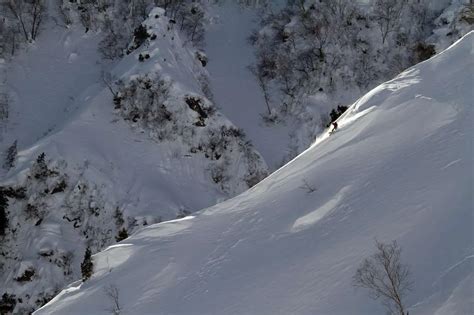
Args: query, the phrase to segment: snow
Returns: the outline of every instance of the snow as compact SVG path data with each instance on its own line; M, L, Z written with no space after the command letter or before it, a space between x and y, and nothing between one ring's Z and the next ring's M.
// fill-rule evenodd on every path
M288 127L281 124L265 125L261 117L267 111L262 92L254 76L248 68L254 61L254 48L249 44L248 39L252 31L257 28L257 18L255 10L244 9L235 3L221 6L213 6L210 14L215 18L206 35L206 52L209 58L208 70L212 87L216 102L220 107L223 113L228 117L238 126L244 130L272 170L276 169L282 162L289 152L288 146L291 141Z
M138 216L151 214L171 218L181 209L197 210L211 205L228 197L220 191L205 172L207 164L204 158L187 158L187 147L174 143L158 143L151 138L146 130L131 130L130 126L113 113L112 95L103 85L101 75L104 65L100 64L97 49L98 35L86 34L79 27L66 30L52 27L43 33L36 46L32 46L12 63L9 73L8 82L14 101L12 105L13 113L3 144L7 146L17 139L22 150L19 154L21 166L11 172L8 177L15 177L19 170L30 164L30 160L43 151L56 160L65 159L75 173L85 172L85 176L107 187L103 192ZM204 72L194 58L192 47L184 45L176 30L168 31L162 8L155 8L150 14L151 18L145 23L161 38L134 52L112 67L112 75L126 81L136 76L155 71L173 80L176 97L184 95L201 95L197 78ZM233 167L237 173L246 171L243 162L236 156ZM138 54L148 52L152 57L145 63L138 62ZM218 123L225 125L233 124L220 114ZM234 183L233 191L242 192L243 188ZM162 16L158 21L154 15Z
M114 285L119 289L122 314L379 314L384 311L378 302L368 299L367 292L351 287L351 278L358 264L374 250L374 238L383 241L397 240L403 249L402 260L410 265L415 286L406 301L412 314L462 315L473 313L474 299L472 294L473 268L473 225L472 172L473 150L472 81L474 32L470 32L446 51L406 71L394 79L377 87L359 100L339 119L341 128L331 136L320 140L293 160L250 190L234 198L200 212L191 218L149 226L122 242L123 246L111 248L94 256L96 273L89 282L73 284L34 314L106 314L110 303L104 292L105 286ZM113 269L104 273L104 262L116 257ZM312 193L300 188L305 180L317 189Z
M64 124L75 110L84 102L85 98L94 93L94 84L99 82L101 68L99 64L100 58L96 48L98 37L88 34L78 27L67 29L52 26L48 24L49 32L43 32L36 44L27 46L25 51L21 52L10 65L8 70L7 83L10 96L13 101L8 127L8 132L5 133L5 141L9 144L17 139L21 148L29 147Z
M159 142L153 136L153 131L134 126L115 113L112 93L105 87L101 75L102 70L110 70L112 77L128 82L134 77L157 73L173 81L171 106L175 106L184 117L194 115L184 102L184 95L200 96L206 101L198 80L208 74L195 57L195 49L181 37L179 31L170 28L161 8L155 8L145 23L158 36L116 63L103 64L96 48L102 34L91 31L87 33L76 23L65 29L48 20L44 25L44 29L36 43L25 45L25 49L8 64L6 83L11 97L11 117L1 140L2 150L17 139L19 150L15 167L8 171L2 171L2 186L22 186L28 188L28 200L9 200L9 225L12 230L2 242L2 251L8 253L0 257L2 268L0 275L1 293L14 294L18 301L15 312L27 312L39 306L42 300L53 296L68 283L81 277L80 266L86 247L90 246L94 252L115 242L116 231L114 212L118 207L123 213L124 221L123 226L130 232L137 227L176 218L180 214L196 211L215 204L247 189L249 184L242 177L251 171L245 154L255 154L256 172L266 173L265 163L253 147L245 145L246 152L235 150L235 143L227 144L228 163L226 170L232 173L226 192L209 175L209 167L218 161L205 158L203 153L191 154L189 145L180 140ZM31 167L41 152L46 152L46 160L67 177L67 188L64 193L50 194L45 191L54 179L48 179L43 186L27 178ZM204 138L207 132L218 130L222 126L230 127L234 126L225 116L218 112L206 120L206 128L190 131ZM25 284L13 280L22 269L22 261L32 263L36 272L34 278ZM43 217L30 219L24 208L33 201L45 213ZM84 220L78 228L73 216L67 217L69 211L79 213ZM149 51L151 57L145 62L138 62L138 56ZM113 258L105 268L114 268L122 262ZM127 248L122 246L108 251L112 255L117 249L122 257ZM91 209L101 213L90 215ZM66 259L71 266L63 266ZM63 254L72 255L64 259ZM198 129L192 125L186 127Z

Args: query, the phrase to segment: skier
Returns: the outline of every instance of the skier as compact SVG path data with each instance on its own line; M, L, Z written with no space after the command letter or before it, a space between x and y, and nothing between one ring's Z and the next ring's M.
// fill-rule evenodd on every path
M335 120L332 124L333 128L331 132L330 130L330 134L334 133L337 129L338 127L337 121L336 123Z

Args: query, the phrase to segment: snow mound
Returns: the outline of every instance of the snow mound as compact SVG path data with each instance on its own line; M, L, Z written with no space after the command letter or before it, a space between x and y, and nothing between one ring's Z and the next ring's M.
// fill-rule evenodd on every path
M122 313L133 314L379 314L384 311L378 303L370 300L364 291L355 291L351 285L351 278L361 260L372 252L375 237L381 241L397 240L403 249L403 260L410 265L415 286L407 301L411 314L471 314L473 310L472 282L474 278L472 186L472 81L474 32L471 32L441 54L406 71L393 80L381 85L356 102L340 120L340 129L329 138L322 139L288 164L242 195L201 212L194 217L147 227L116 247L111 248L94 256L96 272L90 281L72 284L35 314L106 314L111 303L103 289L111 285L118 289ZM114 261L113 267L105 269L106 261ZM315 190L302 189L305 182Z

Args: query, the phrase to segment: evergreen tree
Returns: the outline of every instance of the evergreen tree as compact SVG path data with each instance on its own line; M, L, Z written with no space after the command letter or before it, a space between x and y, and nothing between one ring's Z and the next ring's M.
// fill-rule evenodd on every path
M5 194L4 191L3 187L0 187L0 236L4 236L6 231L6 229L8 226L7 210L8 206L8 199Z
M82 278L83 282L84 282L90 278L92 276L93 272L93 264L91 256L91 251L89 247L87 247L85 253L83 262L81 264L81 270Z
M4 166L3 164L4 169L8 170L14 167L17 154L17 141L15 140L12 145L8 148L6 152L5 157Z
M33 166L32 171L33 176L37 179L41 179L46 177L49 173L49 172L45 159L45 153L43 152L37 157L36 162Z
M116 237L116 241L119 242L129 237L127 230L124 228L122 228L118 233L118 235Z

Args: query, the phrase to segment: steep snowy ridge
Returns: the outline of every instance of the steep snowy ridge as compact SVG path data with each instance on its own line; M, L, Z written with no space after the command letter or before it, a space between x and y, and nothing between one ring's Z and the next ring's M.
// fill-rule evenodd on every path
M409 264L415 286L407 300L410 314L464 315L473 313L473 218L472 179L473 143L472 89L474 60L474 32L470 32L448 49L374 89L355 103L339 121L340 129L329 137L325 134L310 148L250 190L237 197L200 212L196 216L150 226L141 230L126 240L94 256L94 274L89 281L74 283L34 314L107 314L114 302L106 293L106 288L116 288L118 303L122 314L379 314L384 311L380 304L370 300L365 291L353 291L351 279L359 262L372 252L374 238L384 241L397 240L403 249L403 261ZM311 192L304 188L304 182L315 189Z
M165 16L163 9L155 8L145 23L149 37L115 66L105 78L116 97L101 82L99 64L95 66L97 35L86 34L74 25L68 30L59 29L51 24L37 43L21 56L10 73L9 83L16 87L12 106L15 116L4 145L8 145L17 137L20 149L16 164L2 179L0 193L7 201L8 228L0 243L0 304L7 312L28 313L42 305L68 283L81 277L80 265L87 247L96 252L120 238L142 226L176 218L215 204L247 189L267 174L266 164L238 128L215 109L215 105L204 94L207 74L190 43L186 42ZM143 78L149 79L137 88L147 99L125 98L130 83ZM166 96L160 104L150 92L158 85L157 76L166 81ZM121 109L132 105L138 119L128 119ZM167 116L164 122L154 116L162 107ZM32 62L38 54L39 62Z

